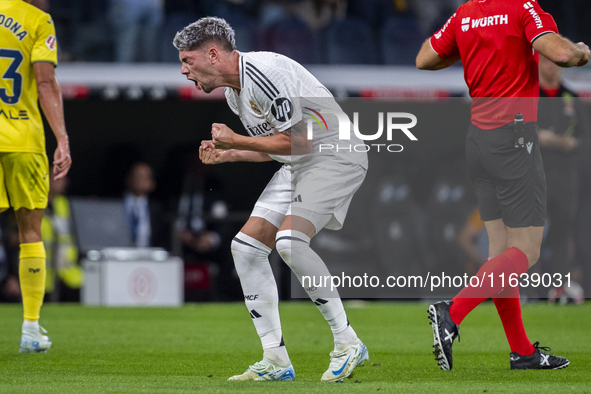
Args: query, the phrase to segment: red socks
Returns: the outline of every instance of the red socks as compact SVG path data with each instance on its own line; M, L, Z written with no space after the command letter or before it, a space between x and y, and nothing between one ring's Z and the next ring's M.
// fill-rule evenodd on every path
M519 292L519 288L508 286L502 292L499 296L493 298L496 307L501 320L512 352L516 352L521 355L528 356L534 353L535 349L528 338L523 325L520 302Z
M529 267L526 255L522 251L515 247L511 247L501 254L491 259L480 268L476 275L482 283L477 286L473 287L469 285L462 289L453 300L453 304L450 308L450 317L456 324L460 324L463 320L475 307L488 298L493 297L505 287L511 287L508 285L510 275L515 274L520 275L528 270Z

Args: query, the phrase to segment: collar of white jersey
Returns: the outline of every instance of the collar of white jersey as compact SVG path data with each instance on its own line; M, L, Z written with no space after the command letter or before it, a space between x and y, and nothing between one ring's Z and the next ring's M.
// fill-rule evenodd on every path
M244 58L243 54L239 51L237 51L240 57L239 62L239 68L240 86L240 90L242 93L242 89L244 88L244 71L245 73L244 64Z

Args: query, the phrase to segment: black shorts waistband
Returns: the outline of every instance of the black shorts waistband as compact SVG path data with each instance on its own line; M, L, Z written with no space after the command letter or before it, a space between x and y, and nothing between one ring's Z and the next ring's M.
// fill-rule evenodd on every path
M515 131L514 122L511 122L506 125L494 129L486 130L481 129L471 123L469 127L467 136L469 137L488 140L496 140L496 138L504 136L506 137L508 133L513 134ZM525 130L527 134L537 131L537 122L525 122Z

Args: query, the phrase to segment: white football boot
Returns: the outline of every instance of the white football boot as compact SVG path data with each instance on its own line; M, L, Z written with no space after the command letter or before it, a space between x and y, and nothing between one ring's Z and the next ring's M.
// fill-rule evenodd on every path
M357 339L354 343L342 344L335 342L335 349L330 353L331 359L328 370L324 373L321 379L322 382L341 382L352 373L355 367L364 365L365 360L369 360L368 350L361 340Z
M228 380L234 380L245 381L249 380L262 381L291 381L295 380L295 372L293 367L291 364L285 367L282 367L276 363L264 357L261 361L250 366L243 374L230 377Z
M45 353L51 347L52 343L50 339L46 336L47 332L43 327L39 327L39 329L31 329L23 328L20 342L19 351L21 353Z

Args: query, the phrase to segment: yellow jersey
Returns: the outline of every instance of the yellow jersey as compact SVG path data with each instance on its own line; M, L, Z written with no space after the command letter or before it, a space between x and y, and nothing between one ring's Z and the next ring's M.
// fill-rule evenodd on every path
M57 45L54 25L50 15L31 5L21 0L0 0L0 152L18 152L45 153L45 138L41 116L38 104L38 92L32 63L43 61L50 62L57 66Z

